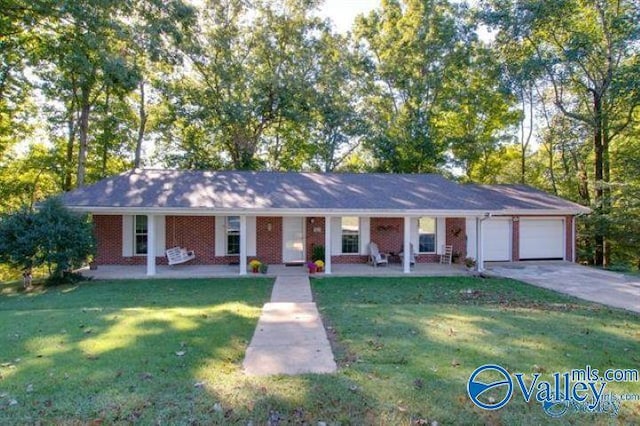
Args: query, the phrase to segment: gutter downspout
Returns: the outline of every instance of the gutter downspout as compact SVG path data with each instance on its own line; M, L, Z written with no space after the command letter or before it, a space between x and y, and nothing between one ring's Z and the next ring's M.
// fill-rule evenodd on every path
M486 212L484 217L476 217L476 272L480 273L485 270L484 265L484 260L482 238L483 240L482 226L482 222L488 219L492 216L490 212Z

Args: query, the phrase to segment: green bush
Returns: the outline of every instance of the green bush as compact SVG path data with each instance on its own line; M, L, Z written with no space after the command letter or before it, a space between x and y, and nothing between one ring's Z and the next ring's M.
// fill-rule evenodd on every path
M325 247L322 245L314 245L312 248L312 262L314 262L318 260L325 261Z
M0 262L24 271L30 271L34 268L43 266L48 270L50 282L61 282L71 269L82 266L94 254L95 246L91 223L87 215L76 214L65 208L59 200L54 197L43 202L36 211L24 208L16 212L0 216Z

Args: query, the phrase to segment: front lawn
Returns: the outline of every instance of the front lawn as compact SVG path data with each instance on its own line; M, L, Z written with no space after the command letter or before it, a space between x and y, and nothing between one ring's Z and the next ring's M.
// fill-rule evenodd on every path
M518 389L504 408L494 411L482 411L472 403L466 393L466 383L473 370L484 364L499 364L512 373L524 372L528 381L533 373L543 373L542 379L549 380L553 373L582 368L587 365L604 370L608 368L640 368L640 316L577 300L511 280L464 278L326 278L312 281L315 294L326 323L335 334L336 354L344 376L355 382L359 392L373 408L381 423L406 424L412 420L436 421L441 424L545 424L551 420L543 411L539 403L525 403ZM640 401L624 402L616 419L608 415L566 414L559 422L608 424L612 421L624 424L640 424ZM607 384L607 392L640 394L640 383Z
M219 382L232 387L225 377L229 371L238 371L246 346L252 335L263 304L269 299L272 283L271 279L244 279L240 280L168 280L89 282L74 286L45 288L30 294L14 293L5 285L0 300L0 424L55 423L126 423L139 421L145 424L159 422L166 424L195 422L204 423L223 415L215 404L221 400L213 392Z
M589 364L600 367L639 367L640 317L567 298L511 281L464 278L328 278L313 280L314 293L336 345L340 371L333 375L306 375L291 377L246 377L240 368L246 350L264 302L268 301L272 280L250 278L206 280L150 280L83 283L77 286L52 288L28 294L12 292L0 285L0 424L131 424L318 424L425 424L419 420L444 424L538 424L550 421L537 404L524 404L518 394L504 409L490 413L475 408L466 395L466 381L473 368L492 361L514 371L550 373ZM640 402L626 402L616 421L632 424L640 421ZM608 423L610 417L581 415L561 418L578 423L593 422ZM639 384L611 387L617 391L640 393Z

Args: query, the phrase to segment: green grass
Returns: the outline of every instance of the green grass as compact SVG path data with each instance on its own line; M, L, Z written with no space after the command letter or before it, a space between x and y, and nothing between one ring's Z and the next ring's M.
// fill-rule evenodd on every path
M543 379L550 379L552 373L591 366L603 370L607 368L640 368L640 316L567 297L511 280L464 278L326 278L313 281L314 292L326 321L335 333L337 358L342 366L342 375L356 383L362 396L376 409L376 417L384 424L407 424L413 419L435 420L441 424L544 424L551 421L536 402L526 404L517 389L510 403L499 411L484 411L474 406L466 394L466 383L473 370L482 364L497 363L512 372L543 373ZM609 423L636 424L640 423L640 401L623 403L618 417L614 419L606 415L573 414L562 417L557 423ZM640 393L640 383L608 384L606 389L618 393Z
M270 418L283 420L280 424L409 424L420 419L447 424L543 424L549 421L536 404L525 404L516 396L504 409L489 413L475 408L466 396L465 383L472 369L486 362L496 362L514 371L550 373L589 364L600 367L639 367L640 316L574 300L512 281L465 278L326 278L313 280L314 293L336 343L336 354L341 367L337 374L258 378L245 376L240 369L245 350L252 335L263 303L268 300L272 280L251 278L206 280L144 280L83 283L76 286L48 288L25 294L10 286L0 286L0 424L82 424L94 422L109 424L266 424ZM640 403L627 402L617 420L621 423L639 423ZM611 421L605 416L580 415L561 419L578 423ZM640 393L637 384L617 387L618 391Z
M251 337L263 303L268 300L272 281L267 279L240 280L170 280L95 282L68 287L48 288L29 294L18 294L5 285L0 303L0 424L21 424L39 421L58 423L86 422L98 419L108 423L140 421L144 423L159 421L166 423L197 421L203 422L220 414L212 410L215 403L221 401L215 393L217 379L230 371L238 371L247 344Z

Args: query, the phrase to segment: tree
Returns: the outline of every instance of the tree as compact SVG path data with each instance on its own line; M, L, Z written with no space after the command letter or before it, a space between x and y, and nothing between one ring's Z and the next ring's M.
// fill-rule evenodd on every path
M0 262L7 263L14 267L29 271L34 268L45 266L52 280L61 278L65 272L74 267L78 267L88 260L90 256L94 254L95 245L91 223L86 215L79 215L67 210L57 198L50 198L41 204L36 211L23 208L12 214L6 214L0 217Z
M610 192L611 170L609 151L612 142L633 122L634 112L640 103L640 6L634 0L592 0L588 1L570 0L559 2L532 0L514 2L506 0L487 0L487 22L499 28L498 43L522 46L531 46L554 91L555 105L566 116L587 126L591 130L594 155L594 211L602 217L602 225L595 228L595 245L594 264L608 266L609 259L606 218L611 208Z
M438 132L435 122L446 107L446 97L444 93L452 80L448 77L456 68L464 66L465 49L473 40L473 31L460 17L466 14L465 10L442 0L384 0L380 9L358 19L355 28L355 36L359 44L358 48L369 59L363 65L368 72L370 81L369 94L364 97L365 115L370 117L371 132L365 139L365 144L369 147L377 161L379 170L395 172L432 172L445 163L446 141Z

